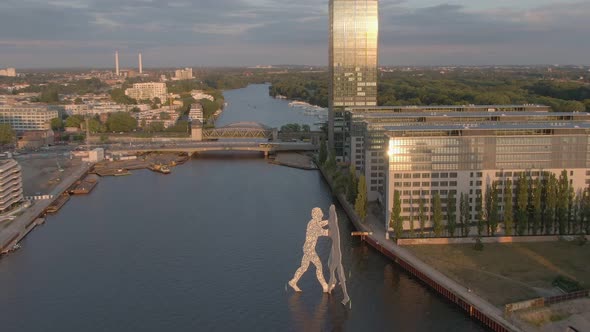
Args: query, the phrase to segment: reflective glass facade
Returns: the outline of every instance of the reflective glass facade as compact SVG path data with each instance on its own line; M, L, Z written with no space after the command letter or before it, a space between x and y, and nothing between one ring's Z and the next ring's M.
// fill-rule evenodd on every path
M435 195L439 194L443 202L442 211L446 211L446 199L451 192L458 198L461 194L465 194L470 204L469 211L470 222L475 222L477 216L476 203L489 185L494 182L498 185L501 212L503 208L504 184L509 178L514 185L522 173L532 181L536 179L546 180L551 173L559 176L562 170L566 170L572 187L575 192L582 192L590 183L590 122L582 123L562 123L548 122L538 126L544 129L520 129L516 126L504 125L488 125L480 130L471 128L460 130L441 126L441 130L421 130L415 126L400 130L389 128L388 135L386 201L385 212L389 221L389 214L393 207L393 191L399 191L401 199L404 228L409 230L409 220L416 220L421 199L424 203L427 227L432 226L433 200ZM512 190L517 192L513 184Z
M377 106L378 23L378 0L330 0L330 46L329 50L330 82L329 100L330 104L329 123L329 133L330 143L335 148L337 156L344 156L347 142L346 127L346 120L342 111L347 106Z

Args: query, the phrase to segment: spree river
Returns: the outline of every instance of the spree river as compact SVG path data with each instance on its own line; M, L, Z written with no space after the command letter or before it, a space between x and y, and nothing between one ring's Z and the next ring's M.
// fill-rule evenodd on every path
M91 195L73 197L57 215L47 218L47 223L33 232L22 242L23 248L0 259L0 331L341 331L479 331L483 329L455 307L434 294L391 262L358 240L350 237L351 225L339 210L343 257L352 304L351 311L341 305L341 292L337 291L331 296L323 295L312 266L298 284L304 292L297 294L284 287L300 263L306 226L312 208L318 206L327 212L333 198L318 172L299 170L268 164L258 155L217 154L198 158L173 169L171 176L144 171L134 172L132 176L103 178ZM249 98L254 106L269 102L266 91L259 85L225 93L231 106L233 97ZM330 241L323 239L318 242L318 252L326 265ZM231 119L229 110L223 115Z

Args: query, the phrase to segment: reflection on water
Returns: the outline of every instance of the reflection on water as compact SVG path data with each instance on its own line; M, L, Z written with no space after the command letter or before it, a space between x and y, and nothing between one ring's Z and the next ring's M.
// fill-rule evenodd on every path
M55 331L155 331L384 331L479 331L484 330L457 308L436 296L390 261L351 235L352 227L342 210L337 207L341 235L343 262L352 304L351 311L341 304L342 295L338 287L333 296L323 294L313 271L303 276L299 284L304 293L296 294L284 288L301 259L301 249L311 208L318 206L326 213L334 200L319 173L271 165L255 154L204 154L164 175L143 171L134 171L132 176L103 178L91 195L72 198L57 215L48 217L46 224L35 231L22 243L24 248L0 260L0 328L2 332ZM325 265L330 247L330 240L323 239L318 242L317 251Z

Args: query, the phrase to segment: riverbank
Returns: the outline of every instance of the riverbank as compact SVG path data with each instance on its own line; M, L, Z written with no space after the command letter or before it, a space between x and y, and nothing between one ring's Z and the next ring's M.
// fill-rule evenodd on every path
M397 245L386 237L385 228L378 219L370 216L363 223L356 214L352 205L348 202L343 194L335 194L337 199L358 231L368 233L361 238L375 249L395 262L432 289L468 313L470 317L474 318L492 330L500 332L519 331L524 331L503 316L503 312L483 298L476 295L469 289L451 279L419 259L409 251ZM334 193L334 184L331 178L322 167L319 167L321 174Z
M5 221L0 224L0 254L4 254L8 252L18 243L23 239L40 223L35 221L42 217L46 214L46 210L55 202L60 199L65 192L66 196L68 189L78 181L82 179L88 172L93 164L84 164L61 180L60 182L50 194L49 199L45 199L32 201L32 205L11 221Z
M269 159L269 163L288 167L306 170L316 170L318 169L314 162L312 157L308 155L299 153L291 153L279 152L273 159Z

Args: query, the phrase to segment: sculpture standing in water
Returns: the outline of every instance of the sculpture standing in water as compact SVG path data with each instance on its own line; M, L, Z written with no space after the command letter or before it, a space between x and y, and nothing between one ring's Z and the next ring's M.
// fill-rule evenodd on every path
M340 242L340 237L337 214L334 205L331 205L329 210L328 229L329 236L332 240L331 250L328 262L330 277L328 284L330 294L337 284L337 279L341 286L344 297L342 304L346 305L350 300L349 296L347 292L345 272L341 261L342 257Z
M316 207L317 208L312 209L312 219L308 222L306 234L306 240L303 247L303 255L301 265L297 270L293 278L287 283L296 291L301 293L301 289L297 286L297 283L301 277L307 270L311 262L316 268L316 276L322 287L323 291L327 293L329 290L323 274L322 263L315 249L319 236L328 236L328 229L323 228L328 225L328 221L322 220L323 216L321 209Z

